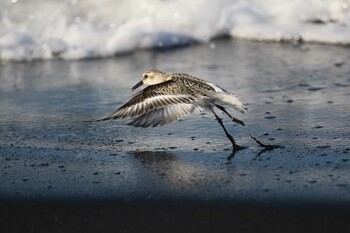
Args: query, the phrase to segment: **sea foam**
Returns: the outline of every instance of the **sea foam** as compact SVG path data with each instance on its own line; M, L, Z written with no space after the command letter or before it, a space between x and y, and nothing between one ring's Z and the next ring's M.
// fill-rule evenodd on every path
M85 59L111 56L140 49L163 48L181 46L196 42L205 43L216 37L227 35L231 37L262 41L270 41L313 42L346 45L350 45L350 0L330 0L326 1L316 0L230 0L198 0L194 1L182 0L165 1L161 0L135 0L131 1L123 0L60 0L0 0L0 60L21 61L28 61L42 59Z

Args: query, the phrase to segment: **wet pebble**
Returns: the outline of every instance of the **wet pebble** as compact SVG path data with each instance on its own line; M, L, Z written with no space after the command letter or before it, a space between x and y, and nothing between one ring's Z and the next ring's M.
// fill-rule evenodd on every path
M347 84L339 83L335 83L334 86L339 87L349 87L349 85Z
M320 129L324 127L319 125L312 128L316 129Z
M311 92L316 91L322 90L325 88L321 87L311 87L307 89L309 90L307 91L313 91Z
M330 147L329 145L319 145L321 146L316 146L316 149L326 149Z
M339 68L345 64L345 62L343 61L339 62L335 62L334 65L334 66Z
M168 149L164 148L156 147L155 150L166 150Z
M289 103L293 103L295 101L291 99L286 100L285 102Z
M277 117L275 116L265 116L266 119L275 119Z

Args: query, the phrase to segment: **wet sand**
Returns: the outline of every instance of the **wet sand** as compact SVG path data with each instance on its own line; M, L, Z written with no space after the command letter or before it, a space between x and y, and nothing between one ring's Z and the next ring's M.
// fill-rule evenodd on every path
M84 231L100 230L109 231L114 228L138 232L142 229L150 230L153 226L162 231L176 232L184 229L206 231L211 229L250 230L265 229L274 232L298 232L302 229L347 232L350 228L348 221L350 214L350 49L345 47L306 44L298 45L248 42L222 39L209 44L163 51L140 51L110 59L71 62L63 61L0 64L0 159L2 168L0 174L0 214L7 222L0 227L9 232L27 228L26 224L39 227L36 232L56 232L78 228L85 219L90 219ZM264 151L252 140L244 127L234 124L223 115L224 123L239 145L247 147L232 158L230 144L219 125L210 114L193 115L173 124L158 128L143 129L130 127L122 120L106 122L88 122L110 112L131 97L130 88L139 81L143 70L155 68L169 72L185 72L216 83L237 95L250 108L246 115L229 111L245 122L252 134L265 143L282 146L272 151Z

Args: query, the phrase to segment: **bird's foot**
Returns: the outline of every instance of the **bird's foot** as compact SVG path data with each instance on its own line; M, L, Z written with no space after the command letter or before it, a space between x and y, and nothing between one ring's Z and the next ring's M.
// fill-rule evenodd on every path
M250 134L250 136L257 144L263 148L262 152L269 151L273 150L280 147L276 145L273 145L265 144L260 141L254 137Z

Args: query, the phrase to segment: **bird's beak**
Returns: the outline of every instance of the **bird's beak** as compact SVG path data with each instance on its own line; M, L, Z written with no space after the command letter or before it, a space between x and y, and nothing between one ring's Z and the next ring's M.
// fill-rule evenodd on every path
M143 81L142 80L133 87L132 88L132 92L139 87L143 85Z

